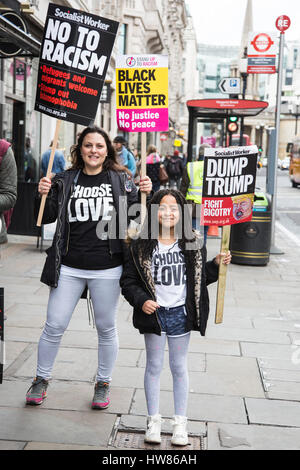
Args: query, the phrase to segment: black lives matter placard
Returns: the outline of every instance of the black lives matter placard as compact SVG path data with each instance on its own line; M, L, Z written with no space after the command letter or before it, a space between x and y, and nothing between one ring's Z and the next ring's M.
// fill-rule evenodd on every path
M40 55L35 110L60 119L84 125L89 125L94 120L111 54L118 28L119 23L102 17L54 4L50 4L48 9Z
M244 147L216 148L205 149L203 184L201 220L204 225L230 225L251 220L253 208L258 151L256 146L248 146Z

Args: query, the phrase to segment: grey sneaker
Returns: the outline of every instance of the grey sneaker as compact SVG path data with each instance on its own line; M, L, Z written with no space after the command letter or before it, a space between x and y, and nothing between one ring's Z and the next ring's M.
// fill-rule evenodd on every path
M95 385L94 395L92 403L92 409L107 409L110 403L109 394L109 388L110 384L107 382L98 381Z
M47 396L47 389L49 382L38 375L33 381L31 386L28 390L26 394L26 404L31 405L40 405Z

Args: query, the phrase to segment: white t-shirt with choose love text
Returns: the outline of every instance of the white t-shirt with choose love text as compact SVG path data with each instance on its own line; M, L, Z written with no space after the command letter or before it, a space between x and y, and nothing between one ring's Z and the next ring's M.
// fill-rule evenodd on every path
M184 255L178 245L178 241L170 245L161 244L158 240L158 246L154 252L152 258L152 262L151 269L156 291L157 304L162 307L175 307L185 304L186 294L186 268Z

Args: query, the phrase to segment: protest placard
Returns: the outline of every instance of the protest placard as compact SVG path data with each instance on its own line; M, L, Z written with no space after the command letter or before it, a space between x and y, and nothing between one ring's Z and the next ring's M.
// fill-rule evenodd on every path
M201 224L223 226L222 235L221 252L225 252L229 249L230 235L230 228L232 224L240 223L250 221L252 217L254 197L258 150L256 145L252 146L221 148L209 148L205 149L204 159L203 182L201 216ZM215 323L221 323L223 318L224 299L225 295L226 279L227 266L221 262L219 266L219 274Z
M203 225L230 225L251 220L255 186L256 168L258 151L256 146L248 146L246 147L216 148L211 148L205 149L204 167L201 220Z
M118 22L70 8L49 3L40 55L36 96L35 110L60 119L84 125L89 125L94 120L98 105L115 38L118 28Z
M116 97L117 121L119 129L129 132L156 132L165 131L169 129L168 116L168 57L163 55L137 55L131 56L123 55L117 57L116 64Z
M141 137L141 177L144 177L146 173L146 132L160 132L169 130L168 105L168 57L163 55L145 55L121 55L117 57L116 64L116 108L118 128L127 132L142 132ZM146 195L142 193L141 222L143 222L145 215L146 199Z
M56 148L61 120L68 121L87 126L93 124L97 109L119 23L115 21L104 18L82 11L50 3L48 9L40 55L35 106L35 110L53 117L57 118L55 132L46 177L50 177ZM43 194L36 226L41 226L46 198Z

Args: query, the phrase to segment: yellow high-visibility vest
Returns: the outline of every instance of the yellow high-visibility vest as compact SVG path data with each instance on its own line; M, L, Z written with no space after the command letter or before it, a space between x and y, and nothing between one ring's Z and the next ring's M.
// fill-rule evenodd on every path
M187 163L187 172L189 177L190 183L187 193L186 198L187 200L191 200L198 204L201 204L202 200L203 175L204 162L202 161L191 162Z

